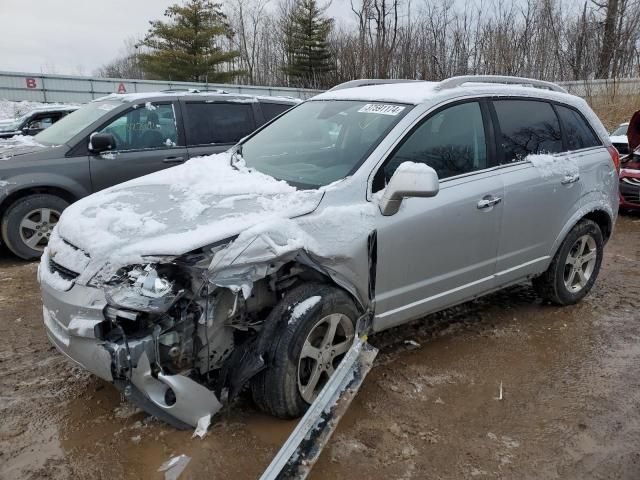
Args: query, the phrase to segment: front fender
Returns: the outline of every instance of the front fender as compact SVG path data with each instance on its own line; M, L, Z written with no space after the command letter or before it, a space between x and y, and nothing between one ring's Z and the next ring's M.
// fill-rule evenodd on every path
M52 173L25 173L4 178L0 178L0 205L2 205L7 198L21 191L38 188L52 188L62 190L68 193L75 198L80 198L88 195L92 192L84 186L78 181L63 175Z

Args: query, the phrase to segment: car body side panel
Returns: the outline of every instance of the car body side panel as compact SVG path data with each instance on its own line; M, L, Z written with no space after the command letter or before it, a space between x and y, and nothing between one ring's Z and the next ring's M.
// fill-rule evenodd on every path
M582 180L564 184L566 173L561 170L543 173L531 162L525 161L513 166L507 166L501 170L505 185L505 201L502 231L498 256L497 269L500 284L508 284L519 278L544 271L550 257L556 232L560 232L575 211L579 209L582 187ZM569 155L558 155L554 157L561 162L573 162Z
M579 207L573 210L570 219L569 217L556 237L550 251L551 259L568 233L575 224L591 212L604 212L610 217L612 227L617 219L619 201L618 184L618 176L609 154L605 148L592 150L578 159L581 172L581 180L583 184L582 196L579 202Z

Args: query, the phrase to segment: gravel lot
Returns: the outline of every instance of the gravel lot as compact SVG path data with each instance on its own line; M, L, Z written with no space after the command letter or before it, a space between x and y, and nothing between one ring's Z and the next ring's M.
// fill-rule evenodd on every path
M561 308L541 304L528 285L520 286L373 337L370 341L381 349L376 365L313 471L312 478L428 478L432 479L489 478L593 478L640 479L640 258L640 216L623 215L607 248L602 272L592 294L578 306ZM185 454L193 458L181 478L257 478L296 423L273 419L256 412L248 398L242 398L221 414L204 439L191 439L191 432L178 432L127 406L113 387L73 366L49 345L42 325L39 292L35 279L37 264L18 261L3 250L0 258L0 479L61 478L163 478L157 467L174 455ZM504 388L504 400L496 400L501 381Z

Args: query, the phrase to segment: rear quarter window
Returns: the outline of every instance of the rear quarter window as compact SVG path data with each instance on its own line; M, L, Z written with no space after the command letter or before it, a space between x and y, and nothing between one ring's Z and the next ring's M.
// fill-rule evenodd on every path
M294 106L289 104L267 103L259 103L262 110L264 117L267 122L278 116L285 111L293 107Z
M561 121L566 138L568 150L576 150L600 146L601 142L598 138L582 115L573 109L556 104L556 108Z
M503 163L509 163L524 160L529 154L558 153L563 151L562 136L558 119L550 103L536 100L497 100L493 102L497 117L500 133L498 139L504 153Z

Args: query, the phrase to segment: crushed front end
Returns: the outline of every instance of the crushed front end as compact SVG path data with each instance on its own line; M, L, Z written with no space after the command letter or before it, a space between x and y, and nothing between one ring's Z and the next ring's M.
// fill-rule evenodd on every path
M265 366L255 345L263 326L264 312L277 302L276 292L267 281L257 282L246 299L241 290L213 285L208 279L209 255L191 255L119 268L115 272L93 268L91 260L80 251L58 237L54 237L42 258L38 276L41 285L44 322L50 341L65 355L99 377L114 383L130 401L151 414L178 428L194 427L200 418L215 414L229 397L237 393L244 383Z

